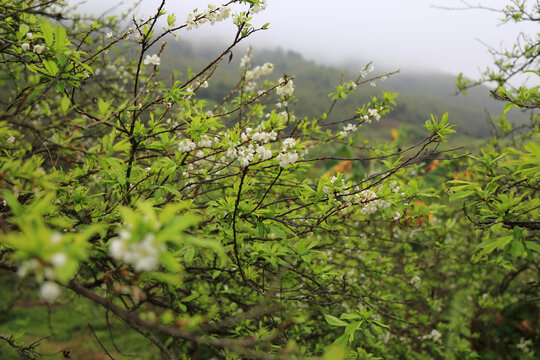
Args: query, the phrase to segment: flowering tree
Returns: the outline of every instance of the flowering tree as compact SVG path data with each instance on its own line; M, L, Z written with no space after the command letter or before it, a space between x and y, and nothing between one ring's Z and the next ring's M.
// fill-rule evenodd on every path
M371 75L374 67L365 65L356 79L341 80L329 97L328 111L315 119L295 117L294 76L287 74L273 76L273 64L255 65L249 51L240 61L238 83L219 104L198 98L197 90L212 86L212 75L239 42L268 26L253 26L253 16L266 7L264 0L236 0L190 13L184 23L165 11L165 1L147 19L131 19L131 28L122 30L122 22L112 18L88 22L64 11L62 1L0 1L1 74L5 93L0 115L0 192L3 200L0 206L0 268L39 283L40 297L49 304L69 295L98 305L152 342L165 358L293 358L321 356L328 359L386 356L442 356L447 353L474 356L462 337L442 339L442 331L452 335L456 325L442 320L443 305L455 300L441 283L446 271L454 272L464 284L479 280L478 288L503 276L473 263L456 265L455 253L472 254L468 239L452 218L453 211L428 199L448 199L442 189L429 188L421 175L425 163L446 153L438 148L452 130L447 116L430 116L424 141L407 146L360 141L361 128L384 117L395 103L396 94L386 93L361 106L345 120L332 117L332 110L357 89L392 74ZM228 46L211 62L194 71L162 79L160 69L169 41L180 33L231 18L237 29ZM1 337L24 356L38 357L34 350L8 334ZM348 174L337 167L325 175L321 165L328 161L355 164L355 170ZM232 14L232 5L243 8Z

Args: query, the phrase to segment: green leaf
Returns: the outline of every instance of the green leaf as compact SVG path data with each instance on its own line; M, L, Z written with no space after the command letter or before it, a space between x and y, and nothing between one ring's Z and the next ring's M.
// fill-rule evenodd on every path
M522 242L517 240L515 240L510 243L510 249L509 251L510 253L515 259L525 254L525 250Z
M182 271L182 267L177 259L170 253L166 251L161 253L160 252L159 259L160 263L170 272L175 273Z
M55 62L51 60L43 60L43 64L49 75L54 77L55 76L56 76L58 72L58 68Z
M172 186L169 184L165 184L161 186L161 188L174 195L179 199L182 199L182 197L181 193Z
M478 247L478 249L482 249L482 250L479 255L483 255L488 254L492 252L497 248L502 249L514 239L514 235L507 235L509 236L505 236L497 238L492 238L485 241L481 243Z
M326 322L331 325L336 326L345 327L349 325L348 323L342 320L341 320L334 316L326 314L324 314Z
M337 345L345 348L347 346L348 342L348 337L346 335L342 335L334 341L333 345Z
M55 40L55 44L54 48L57 50L60 50L68 45L69 45L69 39L68 41L66 30L61 26L56 26L54 30Z
M454 192L449 196L449 200L452 201L453 201L467 197L476 193L476 191L470 190L468 191L460 191Z
M323 356L323 360L345 360L347 355L347 351L345 347L337 345L333 345L326 349L326 350Z
M504 111L503 109L504 114L508 114L506 113L515 106L514 105L513 103L507 103L504 107Z
M181 275L177 273L175 274L166 273L158 272L149 272L145 273L142 273L141 276L142 278L152 280L156 280L173 286L177 286L181 285L182 281L182 279Z
M268 227L270 230L272 232L283 240L287 239L286 238L286 234L280 227L270 224L272 225L268 225Z
M107 112L110 106L110 102L108 102L102 99L99 99L98 102L98 106L99 112L103 117L107 116Z
M536 253L540 253L540 244L537 243L532 241L525 241L525 243L526 247L532 250L538 252Z
M68 111L70 103L70 100L68 96L63 96L65 97L62 97L60 105L60 109L63 114L66 114Z
M28 25L24 24L21 24L17 33L17 38L19 41L23 39L30 29Z
M51 46L53 42L54 37L53 35L53 31L52 24L48 22L45 21L41 23L41 27L42 35L45 41L47 46Z

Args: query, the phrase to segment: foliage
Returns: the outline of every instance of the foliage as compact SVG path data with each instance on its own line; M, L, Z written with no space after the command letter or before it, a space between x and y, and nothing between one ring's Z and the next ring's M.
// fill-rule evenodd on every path
M448 114L429 117L424 139L414 144L398 143L382 144L362 138L362 129L381 119L396 105L394 93L375 94L346 117L332 117L333 110L360 88L392 74L372 75L370 63L352 80L341 79L327 98L327 110L315 117L298 117L294 112L296 78L289 74L273 76L273 64L255 65L249 52L241 59L237 84L214 104L199 98L198 93L212 84L212 75L239 42L268 26L256 26L254 16L266 6L264 1L236 0L189 14L185 23L178 24L175 16L166 12L164 0L150 18L132 20L132 28L122 29L122 19L110 18L87 21L66 12L62 1L0 1L1 81L8 94L0 112L0 192L3 200L0 206L0 269L18 275L1 286L33 282L42 300L49 304L66 299L92 303L153 343L165 359L299 358L473 358L486 349L474 341L485 337L482 329L468 330L474 320L489 322L495 306L507 307L525 299L512 282L518 277L526 281L538 274L538 248L533 229L519 232L504 252L514 256L514 264L499 267L481 254L471 261L478 239L469 222L450 201L465 199L478 224L488 225L483 241L505 231L504 225L536 221L538 210L532 181L538 176L537 146L533 141L521 150L510 150L503 164L498 153L487 152L482 164L501 174L488 188L488 198L477 188L493 176L473 167L474 174L449 198L439 177L446 179L460 162L437 162L449 152L439 147L453 131ZM161 60L171 36L231 17L237 29L229 46L214 59L192 71L160 78ZM28 347L19 336L0 335L5 344L28 358L39 357L34 338ZM514 356L517 351L514 331L504 355ZM521 338L522 349L539 335L532 331ZM517 173L526 180L510 187L505 181ZM232 15L230 5L236 3L243 9ZM5 313L12 312L14 303L6 304Z

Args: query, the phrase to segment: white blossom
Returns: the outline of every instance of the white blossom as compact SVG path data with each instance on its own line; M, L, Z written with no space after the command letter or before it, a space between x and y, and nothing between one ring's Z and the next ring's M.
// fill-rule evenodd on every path
M249 127L248 126L242 134L241 133L241 138L243 142L247 142L250 138L252 134L253 130L253 129Z
M375 192L369 189L367 189L355 194L355 202L364 206L360 210L361 214L367 215L376 212L380 208L386 208L390 206L390 203L387 202L378 198Z
M417 275L416 275L412 278L411 278L410 282L416 289L420 288L421 284L421 278Z
M60 294L60 288L56 283L47 281L42 284L40 288L40 294L42 298L43 299L48 303L53 303Z
M292 96L294 91L294 85L292 80L288 79L284 79L283 77L279 79L279 83L283 83L287 81L286 83L276 88L276 93L280 96Z
M285 151L289 149L293 149L296 144L296 140L293 138L287 138L283 140L282 145L282 149Z
M133 265L136 271L151 271L156 269L159 264L159 255L166 250L164 244L158 243L156 242L155 235L152 233L147 234L141 241L137 242L129 241L131 234L125 231L120 233L118 237L111 240L109 247L109 252L112 257L130 264Z
M26 34L26 37L30 40L34 39L33 38L33 33L29 32Z
M34 53L39 54L41 54L45 48L45 47L46 46L37 44L35 45L34 45L33 49Z
M146 57L144 61L144 65L152 64L155 66L159 66L160 64L160 57L156 54L152 54L154 55L146 55Z
M201 138L201 139L197 144L198 147L211 147L212 145L212 140L209 136L205 135L204 134Z
M344 137L348 135L349 133L354 132L357 130L357 125L353 124L349 124L345 126L343 130L339 133L341 137Z
M241 58L240 65L241 68L245 68L250 62L251 61L251 57L249 53L247 54L246 54Z
M430 339L434 341L434 342L438 342L441 339L442 335L438 330L434 329L430 332L430 334L425 335L421 338L424 340L428 340Z
M257 86L257 83L252 81L250 81L246 83L244 87L247 92L255 90Z
M106 34L106 38L112 38L113 37L113 33L112 32L109 32Z
M368 111L368 115L378 121L379 120L381 116L378 110L376 109L369 109Z
M274 65L270 63L265 63L265 64L261 66L257 66L251 70L248 70L246 73L245 78L247 82L253 81L257 79L262 76L268 75L268 74L272 73L273 69L274 69Z
M29 51L30 47L30 44L28 43L22 43L21 46L22 51L27 52L25 51Z
M189 152L195 149L196 148L196 144L191 140L189 139L185 139L181 141L178 146L180 152Z
M265 10L267 6L266 0L260 0L258 4L252 5L251 9L251 13L254 14L258 13L261 11Z
M263 146L258 146L256 150L256 153L259 154L260 159L263 160L267 160L271 158L272 156L272 151Z
M38 260L34 258L33 258L23 262L18 268L17 271L17 275L21 278L25 277L27 275L37 270L40 266L40 264Z
M9 136L7 140L6 140L8 144L13 144L15 142L16 138L12 135L10 137Z
M516 348L520 349L525 354L530 352L530 350L529 346L532 346L532 342L529 338L529 340L526 340L522 337L521 336L520 343L516 345Z
M254 158L255 152L255 148L254 150L253 145L250 144L248 147L242 147L237 149L237 158L240 163L241 167L247 167Z
M66 254L61 252L62 253L57 253L52 256L51 261L51 265L52 263L55 267L58 266L62 266L67 262L67 258Z
M236 158L237 156L237 152L236 148L232 147L229 147L226 153L227 157L232 158Z
M58 244L60 243L62 239L62 235L59 233L55 232L51 234L50 239L51 244Z
M270 141L272 141L276 140L277 136L276 132L272 130L271 132L260 131L253 134L252 139L252 140L266 144Z
M193 14L197 11L196 10L195 8L193 13L190 13L189 13L186 20L186 30L188 30L188 31L198 27L198 23L195 20L197 15Z
M288 165L293 164L298 160L298 156L297 152L293 152L291 153L283 152L285 153L281 153L276 157L279 161L279 165L283 168L287 167Z

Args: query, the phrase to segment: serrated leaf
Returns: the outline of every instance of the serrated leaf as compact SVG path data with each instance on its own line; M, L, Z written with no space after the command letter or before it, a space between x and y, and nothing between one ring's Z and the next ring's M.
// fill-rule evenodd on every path
M449 197L449 200L452 201L460 199L467 197L476 193L476 191L470 190L468 191L460 191L452 193Z
M42 35L45 41L47 46L51 46L53 42L54 37L53 35L53 31L52 24L48 22L45 21L41 23L41 27Z
M348 323L342 320L341 320L334 316L326 314L324 314L326 322L331 325L336 326L345 327L349 325Z
M532 250L538 252L536 253L540 253L540 244L536 243L532 241L525 241L525 243L526 247Z

